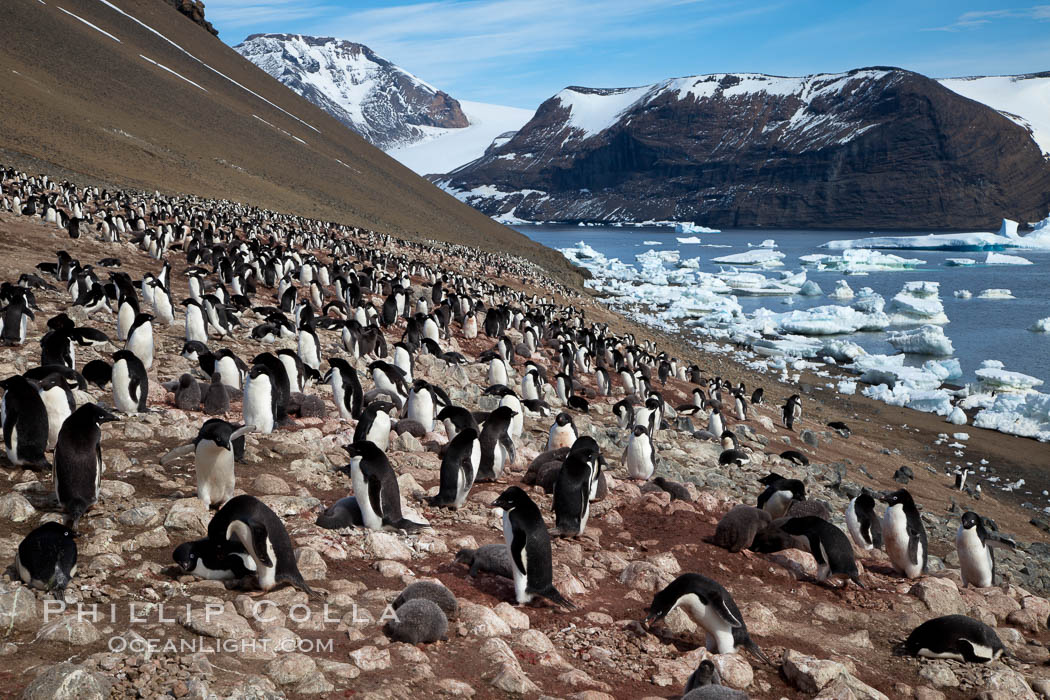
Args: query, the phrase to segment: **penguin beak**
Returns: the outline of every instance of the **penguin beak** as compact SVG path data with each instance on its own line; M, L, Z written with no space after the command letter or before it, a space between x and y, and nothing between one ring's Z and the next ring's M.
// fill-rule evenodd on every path
M120 420L118 416L108 412L100 418L100 423L109 422L119 422Z
M649 612L644 619L644 625L646 628L650 627L653 623L662 617L662 616L654 612Z

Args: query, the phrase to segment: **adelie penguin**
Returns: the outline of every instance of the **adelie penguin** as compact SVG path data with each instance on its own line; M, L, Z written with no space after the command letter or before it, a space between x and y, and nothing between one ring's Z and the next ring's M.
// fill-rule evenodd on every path
M794 430L794 424L796 420L800 420L802 416L802 411L801 398L797 393L789 397L782 408L782 417L785 427L789 430Z
M781 530L798 538L804 538L818 566L817 579L822 582L834 577L843 577L853 581L861 588L865 588L860 578L851 543L845 534L837 527L824 519L814 516L789 518L779 526Z
M48 522L38 527L28 534L18 546L15 561L15 567L21 580L26 584L37 589L47 591L63 591L76 573L78 552L73 530L60 523Z
M927 534L919 512L909 492L905 489L900 489L881 498L888 506L883 517L882 529L887 553L895 570L908 578L916 578L925 571L928 557Z
M72 392L67 385L66 379L57 374L50 374L37 381L38 390L47 412L48 431L47 444L47 449L53 450L57 443L58 434L64 421L77 409Z
M510 551L516 603L522 605L531 602L537 595L567 609L575 609L575 605L561 594L553 585L553 567L550 536L539 509L524 491L518 487L511 485L490 506L503 509L503 528L505 541Z
M198 498L209 508L220 506L234 496L235 483L234 464L235 459L234 442L255 429L253 425L237 426L220 419L210 419L202 425L195 440L191 443L175 448L162 457L160 461L161 465L165 465L177 458L191 452L195 454Z
M555 514L555 527L553 534L562 537L577 537L583 534L589 517L593 471L591 466L580 453L570 451L559 471L554 484L554 494L552 506Z
M101 449L101 423L119 420L115 416L96 404L84 404L66 420L59 434L54 457L53 478L55 491L59 505L66 514L66 521L69 527L76 531L83 516L98 500L102 475L104 467Z
M625 465L630 479L648 480L655 471L656 452L646 426L636 424L629 438L628 443L621 458L621 463Z
M428 499L429 505L437 507L461 508L464 504L475 479L481 458L481 445L478 433L474 428L466 428L458 433L449 443L441 462L439 491L437 495Z
M278 399L273 372L270 368L262 364L254 364L251 369L245 383L243 399L243 420L246 425L254 425L259 432L265 434L272 433L276 425L277 401Z
M140 358L129 350L121 350L113 354L113 363L111 373L112 390L115 408L119 411L128 414L146 412L147 408L148 388L148 377L146 369Z
M565 447L571 447L579 436L571 416L567 413L563 412L558 414L554 423L549 431L548 442L545 451L548 451Z
M746 648L767 663L772 664L750 637L741 613L730 593L718 582L699 574L687 573L679 576L666 587L655 595L645 621L647 626L665 617L676 608L681 608L689 618L706 632L706 648L718 654L733 653L740 647Z
M392 427L390 412L395 408L394 404L384 401L372 401L363 410L355 430L353 439L354 443L363 442L370 442L376 445L379 449L384 451L389 447L390 433Z
M255 573L255 562L238 540L228 541L223 547L221 552L209 538L184 543L174 550L173 559L183 573L193 575L206 580L239 580Z
M481 451L481 459L476 480L481 481L495 481L501 477L506 466L513 463L517 457L513 441L508 432L512 420L516 413L510 407L502 406L491 413L483 423L480 435Z
M49 425L47 408L37 389L30 381L19 375L15 375L0 382L0 387L5 391L0 403L0 421L2 425L5 450L9 462L15 467L28 467L34 469L46 469L48 465L44 454L48 441Z
M774 520L785 516L794 501L805 501L805 486L800 480L785 478L775 473L771 473L758 481L767 487L759 496L757 503L758 507L768 512Z
M346 421L360 418L363 410L363 392L356 370L345 359L333 357L328 360L330 368L324 377L324 381L329 382L332 388L333 398L342 419Z
M133 353L141 362L144 368L148 371L152 366L154 355L154 343L152 323L154 316L145 313L141 313L136 316L128 334L124 349Z
M936 618L923 623L913 630L905 642L905 650L911 655L929 658L943 658L972 663L985 663L1000 658L1005 650L1003 643L991 627L975 619L962 615L950 615Z
M220 557L227 557L231 549L229 542L235 539L253 559L259 588L263 591L269 591L280 583L287 583L312 596L317 595L305 582L297 566L291 541L283 522L275 513L260 500L250 495L239 495L230 500L217 512L208 525L208 537Z
M341 470L349 473L354 493L366 528L374 530L386 529L394 531L416 532L428 525L405 519L402 514L400 492L396 476L384 452L373 443L365 441L343 446L351 458L350 464Z
M199 410L202 399L202 395L201 386L193 376L187 373L183 373L179 378L178 383L173 392L175 406L181 410L190 411L194 411Z
M995 574L995 567L993 547L1014 549L1013 543L1003 539L996 534L991 533L985 528L980 515L968 511L963 514L956 536L955 542L959 561L963 585L981 588L994 586Z
M853 541L859 548L864 550L881 549L883 545L882 524L875 512L875 499L870 493L864 492L851 500L847 507L845 519L849 533Z

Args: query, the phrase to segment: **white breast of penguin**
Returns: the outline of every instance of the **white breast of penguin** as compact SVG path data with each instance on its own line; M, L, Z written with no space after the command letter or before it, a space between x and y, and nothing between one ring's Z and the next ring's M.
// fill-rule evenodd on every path
M974 527L967 529L960 526L957 532L956 545L960 563L961 573L964 585L972 585L978 587L988 587L992 585L992 563L989 550L981 541Z
M363 523L369 529L378 530L382 528L382 514L374 509L370 500L368 487L364 476L360 469L361 457L354 457L351 461L351 479L354 492L361 510Z
M680 607L693 621L707 632L709 639L713 639L715 647L718 653L731 653L735 648L731 625L723 619L713 607L704 604L696 594L689 593L680 597L675 607Z
M239 390L241 389L240 374L240 370L233 358L224 355L216 364L216 370L220 372L221 378L221 382L228 387Z
M272 408L270 399L271 395L271 389L269 379L264 374L249 380L246 384L243 405L244 420L248 424L255 425L261 432L266 433L272 432L273 424Z
M375 418L366 435L366 440L372 442L385 451L389 446L389 438L391 427L391 420L389 414L384 411L381 411L376 414Z
M869 550L873 549L873 545L865 540L862 535L861 529L861 525L856 512L856 498L854 498L849 505L846 512L846 519L847 527L855 544L865 550Z
M420 423L427 432L432 432L434 427L434 404L430 391L424 389L417 391L413 390L410 394L407 409L407 417Z
M117 361L113 367L112 382L114 397L114 404L117 409L125 413L133 413L138 411L138 402L132 398L129 391L130 383L130 375L127 361L122 359Z
M341 369L333 367L330 377L330 383L333 393L334 400L340 412L341 416L344 420L351 420L351 414L350 407L346 405Z
M198 484L198 489L206 498L201 498L209 504L220 502L228 492L231 496L235 482L234 469L234 456L232 451L219 446L211 440L206 439L198 441L195 452Z
M508 433L512 439L519 438L523 431L524 412L523 407L519 399L515 396L511 395L507 395L501 399L500 406L508 406L517 413L512 417L508 429Z
M40 394L46 409L48 420L48 436L47 449L54 449L57 442L57 437L63 423L71 414L65 392L61 387L54 387Z
M902 506L896 505L886 509L883 524L883 537L887 553L894 564L907 572L921 566L923 552L921 542L917 551L918 564L913 563L910 558L908 550L909 536L907 530L907 517Z

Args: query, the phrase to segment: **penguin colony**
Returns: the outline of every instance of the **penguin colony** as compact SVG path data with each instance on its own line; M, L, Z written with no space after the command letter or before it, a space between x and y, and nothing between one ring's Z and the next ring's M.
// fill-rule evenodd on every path
M104 425L164 407L152 384L172 393L171 406L200 417L196 439L156 458L163 468L193 454L198 497L212 513L205 538L180 543L172 553L177 573L267 591L286 584L318 599L328 592L309 585L300 572L285 521L262 501L238 488L237 465L261 436L297 427L296 419L336 416L346 425L348 463L335 471L348 495L320 508L315 525L332 531L361 528L406 536L432 528L399 487L398 467L387 455L393 436L428 440L441 455L438 488L425 502L431 514L462 509L476 485L495 481L499 495L490 505L504 537L448 557L469 581L488 575L506 581L503 595L512 603L573 611L579 603L558 590L552 551L555 540L587 538L591 505L606 496L610 470L683 501L693 500L689 489L658 474L660 432L680 431L722 447L717 468L731 470L751 463L760 445L742 445L734 427L745 427L773 396L722 380L599 323L589 323L577 308L423 260L431 245L243 206L86 188L3 169L0 211L56 223L73 239L94 238L125 257L138 251L154 262L156 271L134 280L115 255L92 263L63 250L0 288L0 340L20 353L40 345L40 364L1 380L0 419L9 466L50 473L61 522L46 522L20 543L13 570L25 584L58 594L77 577L77 534L93 527L91 509L101 499ZM771 472L759 481L755 504L736 504L719 523L711 543L742 556L793 548L810 552L818 566L812 584L866 587L855 553L884 548L895 572L910 580L924 575L929 547L919 508L906 489L857 495L842 515L806 498L805 481ZM748 633L745 617L727 588L702 573L684 573L655 593L643 623L651 632L677 608L705 632L704 646L720 655L744 649L762 663L773 663ZM905 647L910 654L983 663L999 658L1004 648L993 630L972 618L956 615L929 620L908 634ZM451 591L437 583L411 584L393 603L401 615L384 628L389 638L414 644L447 641L459 607ZM1012 546L973 511L961 518L956 541L964 585L995 586L994 546ZM450 369L473 361L487 366L489 410L455 404L444 387L414 375L419 356L432 355ZM573 419L614 398L623 452L610 465L593 436L580 432ZM442 244L444 258L469 255L494 277L527 278L570 300L574 294L525 263ZM554 495L548 513L516 482L525 418L544 427L547 450L533 459L520 482ZM181 354L195 369L176 375L157 363L154 324L185 327ZM717 669L705 659L685 685L685 698L748 696L722 685ZM779 411L785 430L793 431L805 421L800 394L790 394ZM784 468L805 469L813 455L794 449L764 456ZM668 379L692 384L692 402L672 407L664 398ZM63 300L68 310L49 319L39 334L39 293ZM221 345L234 338L255 343L260 351L248 360ZM105 393L104 400L77 404L90 385ZM843 422L827 424L844 439L852 433ZM77 355L81 347L103 356L85 363ZM461 348L485 346L471 358Z

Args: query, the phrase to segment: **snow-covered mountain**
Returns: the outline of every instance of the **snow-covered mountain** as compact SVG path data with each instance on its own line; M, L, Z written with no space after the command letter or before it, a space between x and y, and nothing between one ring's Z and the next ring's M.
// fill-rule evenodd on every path
M942 79L940 83L959 94L992 107L1012 120L1028 129L1044 154L1050 157L1050 72L1009 76L985 76Z
M447 173L482 156L493 143L501 138L508 139L534 115L532 110L462 100L460 104L470 124L467 128L452 129L436 127L420 127L425 136L417 142L387 150L388 154L421 175Z
M376 54L364 45L338 39L285 34L257 34L248 37L233 49L291 89L359 133L374 145L386 150L430 138L429 129L466 129L469 122L458 101Z
M502 221L614 222L672 220L722 227L804 227L940 229L988 227L1003 217L1035 222L1050 209L1050 162L1043 157L1041 116L1035 108L1042 82L1032 82L1034 98L1011 98L1018 81L983 79L947 87L922 75L895 68L865 68L844 73L789 77L754 74L717 74L677 78L635 88L566 88L541 104L531 119L509 138L493 144L481 158L433 180L452 195ZM967 89L983 93L972 100L958 94Z

